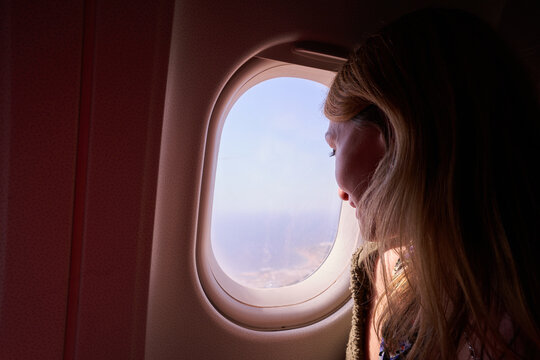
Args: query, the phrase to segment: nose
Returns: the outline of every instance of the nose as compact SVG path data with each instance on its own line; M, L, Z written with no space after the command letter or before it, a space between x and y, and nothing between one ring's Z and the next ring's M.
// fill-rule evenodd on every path
M349 195L344 191L340 188L338 188L338 196L344 201L348 201L349 197Z

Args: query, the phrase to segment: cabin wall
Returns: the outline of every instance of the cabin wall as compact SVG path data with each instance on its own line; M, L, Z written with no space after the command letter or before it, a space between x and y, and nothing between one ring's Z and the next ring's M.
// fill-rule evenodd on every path
M173 5L173 1L84 1L54 2L18 1L1 1L0 9L2 49L0 53L1 71L0 175L0 359L143 359L147 295L156 183Z
M77 133L79 113L81 59L83 23L83 1L67 2L58 6L51 6L47 2L1 1L0 6L0 263L0 359L61 358L63 354L68 288L74 193L75 160L77 155Z
M87 39L92 44L83 55L91 57L87 68L83 69L83 79L90 90L85 96L90 106L86 109L81 108L89 119L87 137L88 148L86 161L85 188L80 196L84 199L84 209L77 215L82 217L83 224L80 235L80 264L75 263L78 255L72 252L72 274L80 267L80 279L69 284L79 288L79 293L70 299L70 306L76 306L77 312L71 319L66 346L72 344L74 359L98 359L143 358L149 271L154 215L156 184L172 17L173 1L95 1L95 18L86 29L93 30L93 38ZM73 250L76 250L77 234L74 234Z

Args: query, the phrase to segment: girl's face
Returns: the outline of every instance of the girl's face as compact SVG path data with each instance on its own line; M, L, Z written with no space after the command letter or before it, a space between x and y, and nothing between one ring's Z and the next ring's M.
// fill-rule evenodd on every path
M379 127L369 121L364 120L356 121L349 120L344 122L335 122L331 121L327 132L325 136L327 142L332 149L336 159L335 168L335 174L337 183L339 187L338 192L341 199L345 201L349 201L351 206L356 208L357 204L367 187L370 179L377 165L385 153L386 147L383 134Z

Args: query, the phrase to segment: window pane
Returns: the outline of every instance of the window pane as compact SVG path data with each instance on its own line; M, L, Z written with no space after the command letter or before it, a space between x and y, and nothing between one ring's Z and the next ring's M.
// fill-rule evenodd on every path
M328 155L330 150L323 137L329 123L322 113L322 107L328 88L314 81L295 78L276 78L259 83L243 94L233 106L224 124L218 157L213 206L211 237L212 248L219 264L230 277L243 285L260 288L286 286L302 281L318 268L331 250L337 231L341 203L337 195L334 175L334 162Z

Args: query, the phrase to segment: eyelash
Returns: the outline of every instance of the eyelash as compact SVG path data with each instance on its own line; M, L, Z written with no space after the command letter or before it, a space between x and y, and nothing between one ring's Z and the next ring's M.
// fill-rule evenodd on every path
M329 157L331 157L335 156L336 152L336 151L335 149L331 149L331 151L329 153Z

